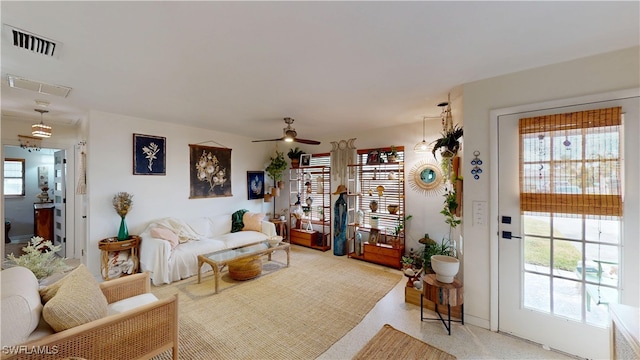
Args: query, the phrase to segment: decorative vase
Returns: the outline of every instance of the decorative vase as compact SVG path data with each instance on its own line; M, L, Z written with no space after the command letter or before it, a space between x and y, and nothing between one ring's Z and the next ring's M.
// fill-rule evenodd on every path
M307 201L305 201L308 206L311 206L313 202L313 198L310 196L305 200Z
M294 168L299 168L299 159L291 159L291 167Z
M128 229L125 221L125 217L121 217L120 227L119 230L117 238L120 241L127 240L129 237Z
M379 218L376 216L371 216L370 219L370 224L371 228L373 228L377 229L379 225Z
M355 240L355 249L354 249L357 256L361 256L362 254L362 237L361 233L356 231Z
M378 202L376 200L372 200L369 205L371 212L377 212L378 206Z
M387 207L388 210L390 214L397 214L397 213L399 209L399 204L389 204Z

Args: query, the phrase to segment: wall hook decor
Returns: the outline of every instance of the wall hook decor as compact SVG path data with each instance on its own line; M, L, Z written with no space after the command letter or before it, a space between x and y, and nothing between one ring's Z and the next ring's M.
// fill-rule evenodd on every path
M473 167L471 171L471 173L476 181L477 180L481 177L480 176L481 172L482 174L482 170L479 166L483 163L481 159L479 158L480 152L476 150L476 151L472 152L475 157L475 158L471 160L471 164Z

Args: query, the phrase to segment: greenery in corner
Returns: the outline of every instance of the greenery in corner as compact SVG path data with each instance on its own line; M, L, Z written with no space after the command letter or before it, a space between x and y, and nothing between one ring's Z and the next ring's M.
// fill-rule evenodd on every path
M436 156L436 151L444 147L448 150L454 154L459 150L460 145L459 140L463 135L463 129L457 123L452 129L446 132L441 133L441 137L433 142L433 148L432 152L435 158Z
M265 170L268 174L274 181L274 182L281 181L284 172L287 168L287 164L284 158L284 153L276 150L276 156L270 158L271 162L270 163Z
M305 154L305 152L297 147L294 147L289 150L287 155L291 160L298 159L299 159L301 155Z
M445 218L445 222L450 226L449 233L449 240L452 235L452 230L458 226L462 221L455 214L456 211L459 205L456 199L456 190L448 190L446 194L444 195L445 199L443 208L440 212Z
M425 234L425 239L428 239L422 252L422 257L424 268L432 271L431 264L431 256L436 255L441 255L454 256L454 250L452 245L449 240L444 239L442 243L438 243L431 239L429 239L427 234Z

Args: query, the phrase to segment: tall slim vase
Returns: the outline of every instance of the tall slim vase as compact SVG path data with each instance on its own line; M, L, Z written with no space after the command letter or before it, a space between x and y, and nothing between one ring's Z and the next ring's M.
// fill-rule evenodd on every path
M125 240L127 240L129 237L128 229L125 221L125 217L121 217L121 221L117 239L120 241Z

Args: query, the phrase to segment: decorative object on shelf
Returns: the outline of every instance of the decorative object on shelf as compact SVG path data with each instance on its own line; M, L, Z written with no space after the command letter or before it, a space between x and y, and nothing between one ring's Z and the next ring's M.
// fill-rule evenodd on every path
M397 213L399 209L399 204L389 204L387 207L388 212L391 214L397 214Z
M112 203L114 208L116 212L121 218L120 226L117 238L121 241L129 239L129 235L125 219L132 205L132 199L133 195L126 192L118 192L113 198Z
M376 228L375 228L370 229L370 230L368 242L370 244L376 244L378 241L379 234L379 230Z
M324 192L324 187L323 182L324 180L322 176L318 175L316 178L316 188L317 186L316 193L319 194L323 194Z
M370 218L370 227L373 228L377 229L379 225L379 217L374 215L371 215Z
M409 174L409 182L412 190L424 193L426 195L437 195L441 193L443 189L443 176L440 167L437 165L428 161L422 161L414 165Z
M481 172L482 174L482 170L480 167L483 163L481 159L479 159L480 152L477 150L473 152L473 154L475 158L471 160L471 165L474 166L471 171L471 173L476 181L477 180L481 177L480 176Z
M388 176L388 180L397 180L397 176L395 172L390 172Z
M304 185L305 185L306 191L309 195L312 191L312 185L310 181L306 181Z
M355 234L355 243L354 247L355 247L354 251L355 251L357 256L361 256L362 255L363 247L362 234L358 231L356 229Z
M59 257L55 253L61 250L61 245L53 245L51 241L38 236L33 236L27 246L22 248L23 255L17 257L12 253L7 256L7 261L3 264L5 267L20 266L25 267L32 271L38 280L40 281L58 272L65 271L68 267L65 263L63 258Z
M436 280L443 283L452 283L459 270L459 259L452 256L444 255L432 255L431 258L431 266L434 271L436 275Z
M364 212L360 209L358 209L356 213L356 220L355 225L357 226L364 225Z
M310 166L311 158L312 155L310 154L304 154L300 156L300 167L306 167Z
M378 196L382 197L385 189L385 187L381 185L380 186L379 184L376 188L376 190L378 194Z
M19 144L22 149L27 149L28 152L36 151L40 151L41 150L41 146L42 138L39 138L30 136L22 135L18 135Z
M377 212L378 208L378 201L376 200L371 200L369 204L370 211L374 213Z
M166 175L166 137L139 134L133 133L133 175Z
M213 147L189 144L190 156L190 199L194 198L227 197L232 196L231 161L231 149L225 148Z
M334 205L334 213L335 217L334 222L334 245L333 247L334 255L339 256L346 255L346 243L347 221L347 203L345 198L347 191L348 193L346 186L341 184L333 194L339 196Z
M265 189L264 175L264 171L247 171L247 184L248 200L259 199L263 199L265 196L264 188Z
M375 149L370 151L369 151L367 155L367 159L366 164L369 165L376 164L380 164L380 155L381 151L379 149Z
M32 125L32 135L35 137L44 138L48 138L52 136L52 127L44 124L43 121L43 114L49 112L48 110L40 109L37 108L33 110L41 114L40 115L41 120L39 124L36 124Z
M393 145L390 146L390 151L385 152L387 162L396 162L397 160L398 153L397 152L397 148Z
M307 205L308 206L310 207L311 206L313 202L313 199L310 195L305 201Z
M299 149L298 147L294 147L289 150L287 154L291 161L291 167L294 168L298 168L300 164L300 158L304 153L304 151Z

